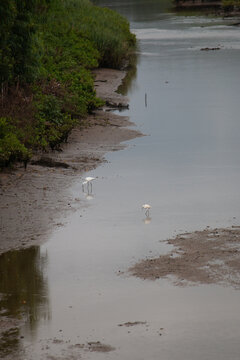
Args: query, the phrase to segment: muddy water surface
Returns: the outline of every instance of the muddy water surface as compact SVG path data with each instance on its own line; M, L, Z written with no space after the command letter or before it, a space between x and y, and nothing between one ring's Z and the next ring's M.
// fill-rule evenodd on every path
M177 287L167 280L147 281L128 276L127 269L141 258L166 253L170 248L160 241L183 231L201 230L207 227L225 227L239 224L240 220L240 149L239 94L240 28L228 26L231 20L225 21L203 17L184 17L169 13L166 4L156 1L133 1L97 1L102 5L110 5L128 17L139 40L137 71L128 88L131 110L124 112L146 136L130 142L128 148L122 151L110 153L107 157L108 162L89 174L97 177L89 194L83 192L80 177L70 190L73 199L80 198L86 205L68 218L68 225L54 232L46 244L40 247L4 254L1 258L0 268L8 269L0 290L4 295L1 300L1 314L11 315L26 324L20 330L6 334L2 347L9 358L16 357L13 352L17 351L19 359L115 359L212 360L239 359L240 304L240 292L231 288L214 285L203 285L188 287ZM147 202L153 207L147 220L140 206ZM219 48L219 50L200 50L207 48Z

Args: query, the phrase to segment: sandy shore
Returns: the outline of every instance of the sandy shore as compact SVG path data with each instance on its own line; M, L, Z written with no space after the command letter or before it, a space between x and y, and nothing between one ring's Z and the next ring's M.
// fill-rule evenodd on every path
M62 226L67 215L85 205L84 201L77 198L72 198L69 189L73 182L80 179L84 172L92 170L105 161L104 156L106 152L118 150L126 147L121 143L142 135L138 131L127 128L131 125L127 117L114 115L107 107L97 111L86 119L88 126L83 129L77 127L72 131L67 144L63 144L61 153L56 151L46 154L41 154L33 159L33 163L29 165L26 172L21 164L12 169L0 174L0 231L1 235L0 248L0 253L13 249L17 249L39 244L46 239L50 232L58 226ZM95 83L97 95L106 101L109 107L126 107L128 103L128 98L115 93L126 74L123 70L100 69L95 71Z

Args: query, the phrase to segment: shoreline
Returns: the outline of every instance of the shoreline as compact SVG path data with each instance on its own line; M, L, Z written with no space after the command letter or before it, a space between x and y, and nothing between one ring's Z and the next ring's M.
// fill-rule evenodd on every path
M83 129L76 127L71 133L67 144L61 144L61 150L35 156L25 172L23 165L17 164L13 170L6 170L0 174L0 229L1 235L0 254L13 250L39 245L47 239L51 232L55 229L64 225L65 218L71 213L86 206L85 200L72 197L69 190L74 181L85 173L92 170L105 161L104 155L108 152L122 149L127 146L123 142L143 135L139 131L128 128L132 124L127 117L114 114L108 110L119 107L128 108L128 99L116 92L126 75L125 71L106 69L98 69L94 71L95 77L95 88L98 96L105 100L108 105L88 116L85 121L87 126Z
M208 15L213 16L222 17L223 19L228 18L239 18L240 16L240 8L232 5L233 6L224 6L220 3L216 2L217 3L210 2L206 3L202 2L187 1L183 2L183 1L177 4L177 2L173 8L173 10L178 14L184 13L186 12L201 13L208 16ZM238 25L239 27L239 22L235 23L231 25Z

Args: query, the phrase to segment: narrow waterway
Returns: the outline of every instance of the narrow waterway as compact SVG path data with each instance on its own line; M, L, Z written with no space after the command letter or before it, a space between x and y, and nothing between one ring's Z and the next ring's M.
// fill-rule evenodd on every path
M19 359L36 360L55 359L192 360L238 360L240 352L239 334L240 330L240 292L231 288L212 285L177 287L167 280L145 281L128 276L127 269L139 259L160 254L170 250L160 241L185 231L201 230L207 227L222 227L240 224L240 121L239 82L240 46L240 27L228 26L232 19L224 20L202 16L178 16L168 11L169 1L143 0L120 1L100 0L97 4L109 6L127 16L139 41L136 70L124 87L130 102L130 109L124 112L146 136L131 141L125 150L107 154L107 162L89 174L98 178L93 184L93 193L86 197L82 190L82 179L77 179L70 190L73 198L78 197L88 202L88 206L72 215L65 227L55 231L46 243L40 247L5 254L0 259L0 268L8 269L8 277L2 281L0 292L6 295L1 302L1 313L23 318L26 324L20 332L6 334L5 345L6 353L11 359L11 351L18 349ZM109 352L86 351L86 343L99 342L115 348ZM140 206L149 202L152 206L150 216L147 220ZM143 323L130 327L118 325L138 321Z

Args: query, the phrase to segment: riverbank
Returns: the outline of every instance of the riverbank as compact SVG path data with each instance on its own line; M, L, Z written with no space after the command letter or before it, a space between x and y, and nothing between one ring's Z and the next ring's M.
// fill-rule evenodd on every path
M185 0L181 0L183 1L176 0L174 3L174 8L178 13L183 14L187 12L204 13L202 14L208 15L212 15L219 16L224 18L227 17L231 17L235 18L240 16L240 9L238 1L227 1L229 0L223 1L203 1ZM238 26L238 21L237 24Z
M139 131L127 128L131 125L127 117L116 115L109 111L109 107L127 107L127 98L115 92L126 75L125 71L106 69L95 70L95 88L98 94L109 106L95 112L86 119L87 128L76 127L69 137L68 143L61 146L61 152L56 151L46 154L41 154L33 158L26 171L22 165L17 166L12 170L6 170L0 174L0 190L1 208L0 222L1 234L0 253L15 249L25 248L33 245L37 245L46 240L50 232L63 225L69 215L86 204L82 198L73 198L69 191L71 183L78 181L81 190L81 176L86 172L94 169L105 160L104 156L106 152L120 150L126 146L121 143L142 135Z

